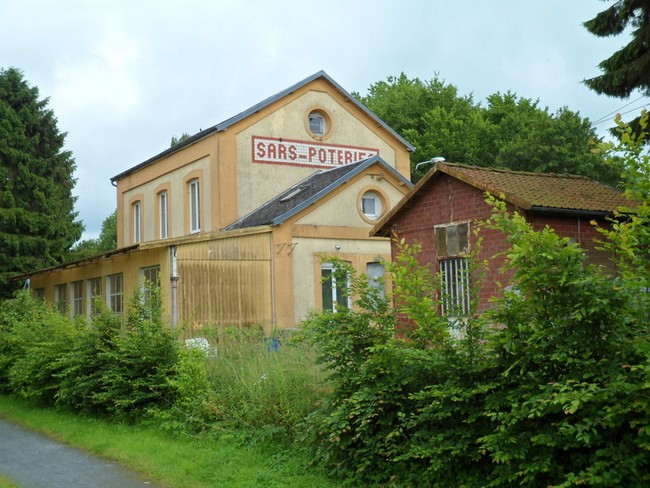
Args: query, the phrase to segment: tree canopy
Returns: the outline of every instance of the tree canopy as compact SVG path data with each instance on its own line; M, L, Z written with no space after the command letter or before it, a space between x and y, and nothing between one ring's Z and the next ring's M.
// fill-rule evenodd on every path
M650 0L619 0L584 24L589 32L600 37L614 36L623 33L628 27L632 28L632 38L629 43L599 64L602 74L596 77L583 81L587 86L598 93L621 98L627 98L636 89L641 90L645 95L650 96Z
M460 95L456 87L436 77L431 80L410 79L403 73L371 85L366 96L356 95L365 105L416 147L412 160L414 181L420 178L430 167L425 166L414 172L416 164L440 155L449 161L482 166L508 168L516 170L579 174L610 184L618 184L620 169L615 165L607 164L601 156L593 151L594 143L600 141L590 121L565 106L554 113L539 106L539 101L521 97L511 92L493 94L488 97L485 106L475 102L471 95Z
M97 239L86 239L79 242L72 248L67 260L72 261L107 252L117 248L117 210L114 210L102 223L101 230Z
M78 220L74 207L76 198L71 195L75 182L73 175L75 164L72 154L64 149L65 134L58 130L56 118L52 110L47 108L48 99L40 99L38 89L29 85L20 71L14 68L0 69L0 296L7 296L11 291L12 286L9 282L10 276L49 266L63 262L71 246L80 238L83 227Z

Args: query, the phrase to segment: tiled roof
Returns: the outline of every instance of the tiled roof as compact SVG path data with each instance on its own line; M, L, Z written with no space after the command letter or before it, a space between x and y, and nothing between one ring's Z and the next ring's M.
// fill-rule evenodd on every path
M371 235L388 235L391 227L401 212L413 205L426 190L439 176L446 174L497 197L502 197L507 201L524 210L553 212L591 214L595 215L612 214L621 207L630 206L631 202L620 191L601 183L583 176L526 172L465 165L445 162L436 164L415 186L371 231Z
M276 225L280 224L290 217L311 205L373 164L380 164L389 172L409 186L412 184L377 155L364 160L327 170L321 170L316 172L289 188L261 206L223 229L230 230L265 225Z
M433 170L446 173L495 196L504 195L505 200L527 210L538 208L587 211L612 213L621 206L629 204L622 192L596 181L583 176L541 173L524 172L447 163L441 163Z
M232 117L209 128L198 132L182 142L111 178L111 181L114 182L128 175L141 168L149 165L161 158L178 151L184 147L189 145L215 132L223 131L227 129L232 125L261 110L267 106L299 89L317 79L322 78L328 82L344 95L346 99L370 117L380 126L395 137L410 151L414 151L415 147L398 134L384 122L336 82L322 70L260 102Z

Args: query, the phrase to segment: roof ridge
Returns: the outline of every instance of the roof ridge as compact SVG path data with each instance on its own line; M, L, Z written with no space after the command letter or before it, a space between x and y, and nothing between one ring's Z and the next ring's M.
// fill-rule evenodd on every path
M579 179L593 181L597 181L587 176L568 173L540 172L515 170L508 168L472 165L461 163L456 163L442 162L438 165L475 170L488 171L518 175L523 175L541 177L547 177L566 178Z

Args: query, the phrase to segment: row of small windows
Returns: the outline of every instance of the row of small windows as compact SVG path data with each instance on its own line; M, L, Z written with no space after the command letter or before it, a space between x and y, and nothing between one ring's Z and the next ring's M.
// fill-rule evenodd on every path
M103 277L98 277L66 283L56 285L54 289L54 304L62 314L74 317L84 315L91 317L98 312L97 307L99 301L105 302L109 309L114 312L120 314L124 312L124 280L122 272ZM151 299L152 293L151 284L159 285L160 270L159 266L141 268L140 272L142 284L143 299L147 302ZM33 289L34 297L44 299L44 288Z
M189 225L189 233L199 233L201 229L200 183L199 178L194 178L187 183L188 193ZM158 233L157 238L161 239L165 239L170 236L169 227L169 192L165 190L157 193L158 217ZM133 243L138 243L143 241L143 217L142 202L138 200L132 203L132 215Z

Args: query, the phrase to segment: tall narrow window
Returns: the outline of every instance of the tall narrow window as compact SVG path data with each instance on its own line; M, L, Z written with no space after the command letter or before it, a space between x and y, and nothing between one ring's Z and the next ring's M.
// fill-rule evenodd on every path
M349 277L337 271L331 263L323 263L321 267L322 297L323 309L334 312L351 307L351 298L349 295Z
M60 284L55 286L54 293L55 297L55 304L58 310L62 314L66 314L68 305L67 300L67 284Z
M382 262L368 262L366 265L366 274L368 277L368 286L372 289L376 290L378 298L385 298L385 270L384 266Z
M83 296L84 298L83 289L83 281L76 281L71 284L71 291L72 295L71 299L72 305L72 312L73 316L82 315L84 312L84 303Z
M190 232L195 233L200 232L200 195L199 178L194 178L188 183L189 187L189 204Z
M154 266L141 269L142 279L143 282L142 287L142 291L143 299L145 304L150 304L153 297L154 289L160 286L160 266Z
M132 204L133 210L133 242L137 243L141 242L142 238L142 210L140 201L137 201Z
M469 246L469 223L465 222L436 227L437 256L439 263L441 286L441 311L443 315L454 317L462 317L470 314L471 302L471 277L468 254Z
M168 229L168 195L167 191L163 191L158 194L159 212L159 236L162 240L169 236Z
M469 258L465 257L458 257L441 260L440 264L442 295L441 306L443 315L455 317L465 316L469 315L470 311L471 299L469 262Z
M102 298L102 283L101 278L97 277L88 280L88 291L87 291L89 310L89 314L92 316L96 315L99 311L99 303Z
M107 300L110 310L116 313L123 313L123 276L121 273L113 275L107 277Z

